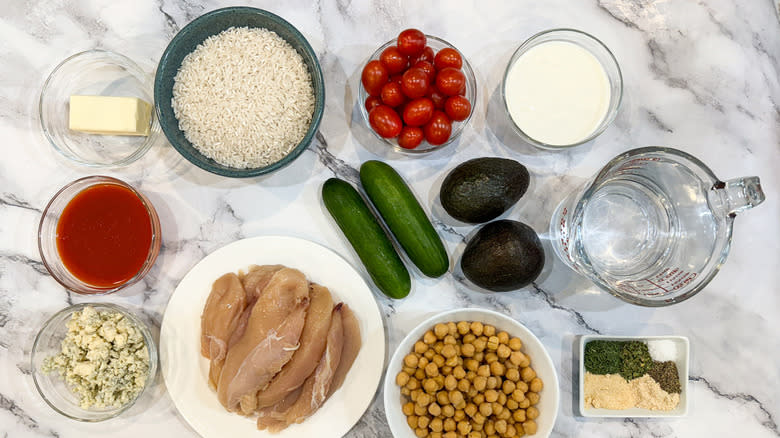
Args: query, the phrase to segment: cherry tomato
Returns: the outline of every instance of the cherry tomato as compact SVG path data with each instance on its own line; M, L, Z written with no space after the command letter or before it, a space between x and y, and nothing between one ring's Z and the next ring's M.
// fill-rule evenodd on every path
M385 67L390 75L400 73L406 69L409 65L408 58L400 52L396 46L390 46L383 51L379 57L380 61Z
M400 33L397 39L398 50L404 55L408 57L413 57L423 53L427 40L423 32L416 29L406 29Z
M435 86L431 86L429 92L427 96L433 101L435 109L444 109L444 107L447 97L437 90Z
M413 149L417 147L422 142L424 138L424 134L422 129L418 127L408 126L404 126L398 138L398 143L402 148L409 149Z
M404 108L402 113L404 124L411 126L421 126L427 123L431 118L434 112L434 106L433 102L430 98L424 97L410 101Z
M433 63L438 71L444 68L451 67L458 69L462 68L462 58L458 51L452 48L443 48L435 55Z
M379 96L382 87L388 80L389 75L387 70L381 62L377 60L372 60L367 63L362 72L362 78L361 76L362 83L369 95L375 96Z
M400 85L394 82L388 82L382 87L381 92L381 102L391 107L396 107L402 104L406 99L403 93Z
M372 109L369 115L369 122L374 131L383 138L393 138L399 135L403 126L400 117L397 112L387 105L380 105Z
M438 72L436 79L436 87L443 95L450 96L457 95L465 85L465 75L458 69L447 67Z
M402 74L396 74L389 77L388 82L394 82L401 86L402 82Z
M415 57L410 58L410 65L414 65L418 62L422 61L426 61L432 63L434 62L434 51L430 46L426 46L421 54Z
M366 99L365 103L365 107L368 112L369 112L374 108L377 106L382 104L382 100L379 97L375 96L370 96Z
M413 67L404 72L401 85L404 93L408 98L413 99L423 97L427 92L430 82L427 74L423 69Z
M427 142L433 145L440 145L446 142L450 138L452 127L451 122L444 112L436 109L428 123L424 125L423 129Z
M464 96L452 96L447 99L444 106L445 113L451 120L462 121L468 117L471 111L471 104Z
M412 65L416 68L422 69L426 73L428 77L429 83L433 83L435 79L436 75L436 70L434 66L431 62L425 61L420 61Z

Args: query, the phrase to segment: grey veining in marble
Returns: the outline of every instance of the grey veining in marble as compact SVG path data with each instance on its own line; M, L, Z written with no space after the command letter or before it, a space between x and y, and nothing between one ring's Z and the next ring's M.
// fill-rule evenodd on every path
M399 170L428 210L455 263L475 228L449 219L438 202L438 190L447 171L462 161L479 156L506 156L526 164L533 178L527 195L503 217L525 221L546 239L551 214L559 200L619 152L645 145L672 145L699 157L723 179L759 174L768 197L766 203L737 217L730 258L715 280L695 298L669 308L649 309L626 305L570 272L548 252L546 268L534 285L512 293L486 294L471 289L456 266L442 279L428 279L415 272L413 293L406 300L392 301L377 295L388 334L387 354L391 354L406 332L431 313L462 306L480 306L508 313L531 329L547 347L559 374L561 401L553 437L701 437L705 436L780 437L780 333L776 327L780 312L780 202L780 26L774 0L661 0L433 1L249 1L251 5L271 10L294 24L307 37L321 60L327 88L326 112L317 139L296 162L272 175L242 182L208 174L186 162L163 140L133 166L96 172L67 163L53 152L39 129L36 99L45 77L60 60L80 50L97 47L118 51L137 61L150 75L167 43L179 29L204 12L232 4L225 1L158 0L118 1L9 0L0 4L0 134L3 158L0 162L0 437L198 436L177 413L161 379L139 405L118 419L99 424L80 424L56 415L38 396L30 376L29 353L37 329L47 317L67 305L88 300L65 291L49 276L38 255L36 237L41 211L58 188L79 177L100 172L123 179L147 194L158 210L163 228L163 247L154 268L141 283L103 300L130 306L159 326L170 294L189 269L205 255L226 244L245 237L276 234L303 237L330 247L358 266L356 255L325 213L318 196L322 182L333 175L356 183L359 164L369 159L384 159ZM576 27L597 36L615 53L625 77L624 103L614 124L593 142L567 152L542 152L520 142L508 129L497 90L510 55L525 38L550 27ZM457 144L424 157L402 157L383 149L363 125L355 103L361 65L374 49L406 27L416 27L454 43L470 61L479 82L474 116ZM689 416L672 420L585 419L577 413L577 336L592 333L623 335L685 335L691 344ZM363 417L347 437L389 437L380 390Z

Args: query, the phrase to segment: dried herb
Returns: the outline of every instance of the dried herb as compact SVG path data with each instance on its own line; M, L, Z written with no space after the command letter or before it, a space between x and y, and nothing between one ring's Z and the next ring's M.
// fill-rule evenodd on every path
M620 353L620 357L621 363L619 372L625 379L629 380L640 377L647 373L653 365L653 361L647 346L644 342L633 341L623 343L623 347Z
M584 351L584 365L586 370L594 374L616 374L620 372L621 368L621 353L624 342L596 340L586 343Z
M676 365L673 361L658 362L656 361L647 373L662 387L660 388L669 393L681 393L681 386Z

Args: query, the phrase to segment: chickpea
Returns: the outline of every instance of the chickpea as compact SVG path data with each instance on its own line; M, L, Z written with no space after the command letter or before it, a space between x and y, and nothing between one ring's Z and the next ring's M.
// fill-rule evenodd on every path
M484 402L485 402L484 394L480 392L476 396L472 397L472 402L473 402L478 405L479 405Z
M493 414L497 416L499 416L505 411L504 406L497 402L494 402L490 405L492 406Z
M456 432L455 433L453 428L453 431L447 432L442 435L442 438L457 438L458 436Z
M514 390L511 396L512 400L513 400L519 403L523 401L525 398L525 392L518 388Z
M424 343L429 345L434 344L437 340L436 336L435 335L432 330L427 330L423 336L423 341Z
M505 436L510 438L513 437L517 436L517 431L514 425L510 424L507 426L507 430Z
M454 390L457 386L458 381L454 374L450 374L445 377L444 386L448 391L450 391Z
M434 432L441 432L443 428L443 420L440 418L433 418L429 424L429 428Z
M422 369L424 369L426 365L431 361L425 357L420 357L417 364L417 368Z
M454 431L457 423L452 418L448 418L444 420L443 427L444 430L449 432L450 431Z
M407 387L402 387L400 391L401 395L406 396L410 396L411 392Z
M472 383L477 376L477 372L476 374L474 371L468 371L465 378L469 380Z
M484 327L482 323L477 321L475 321L471 323L470 328L471 332L477 336L481 336L483 332Z
M490 417L493 414L492 405L491 403L486 401L486 402L480 404L479 407L479 412L486 417Z
M416 402L417 399L420 393L421 395L422 391L418 389L415 390L411 391L410 397L413 402Z
M486 364L484 364L479 367L476 372L477 376L486 377L490 376L490 366Z
M498 347L499 343L498 337L496 336L490 336L487 341L487 350L491 351L495 351Z
M442 355L438 354L433 357L432 362L436 364L437 367L441 367L445 365L446 360Z
M532 406L528 408L527 408L526 412L527 418L531 420L535 420L539 416L539 412L537 408L536 408Z
M457 409L460 404L464 402L464 398L462 393L458 390L454 390L449 392L449 398L453 406L455 406Z
M499 420L503 420L507 421L511 420L511 412L507 409L501 407L499 411L496 413L494 412L496 416ZM494 407L494 411L496 410Z
M505 367L499 362L495 361L490 364L490 370L493 375L498 376L503 376L505 371Z
M487 383L487 377L483 375L478 375L474 380L473 384L475 388L479 391L484 391L486 387Z
M427 411L433 418L438 417L441 413L441 408L433 399L427 407Z
M512 417L516 422L521 423L527 420L526 412L528 412L524 409L518 409L513 412Z
M508 398L506 394L502 392L498 392L498 403L502 404L500 405L505 405L508 399Z
M498 357L495 353L491 352L489 352L485 354L485 361L489 364L498 361Z
M449 365L445 362L445 365L441 368L439 377L444 377L440 374L447 375L448 375L452 373L452 371L453 367Z
M465 335L462 338L462 342L465 346L467 344L471 344L476 340L476 336L474 334L470 333Z
M436 397L438 404L442 406L450 404L448 394L446 391L439 391L436 395Z
M500 344L497 349L496 353L499 358L500 359L504 360L508 358L511 354L511 350L508 346L504 344Z
M462 421L458 422L457 428L460 433L464 435L468 434L471 430L472 428L471 424L465 421Z
M482 435L481 433L484 427L484 421L485 419L481 414L477 413L471 423L472 427L472 431L470 435L468 436L470 436L476 432L479 432L478 436L479 434L480 438Z
M537 393L541 391L543 387L543 383L541 379L537 377L536 377L530 381L529 386L530 391L535 392Z
M475 353L475 346L472 344L464 344L461 348L461 355L465 357L473 357Z
M519 351L522 347L522 342L519 338L515 337L514 337L509 340L508 345L511 350L515 351Z
M466 376L466 372L462 366L456 366L453 370L453 374L455 378L460 379L464 378Z
M438 389L438 385L435 380L431 379L425 379L422 386L424 390L425 391L429 393L433 393L437 391Z
M530 365L530 361L526 355L519 351L514 351L510 356L509 360L514 364L520 367L527 367Z
M526 433L523 428L522 424L518 422L517 421L514 425L517 431L517 436L524 436Z
M455 408L450 404L449 404L442 407L442 414L446 417L453 417L455 412Z
M459 357L456 352L456 355L447 359L445 362L445 366L449 367L450 369L451 370L447 373L451 372L452 368L459 365L460 361L460 357Z
M531 406L530 400L528 398L524 398L522 401L518 402L518 406L522 409L526 409Z
M422 392L424 393L419 394L417 398L416 403L421 406L426 407L432 402L433 398L429 394Z
M407 382L406 387L410 390L414 390L419 389L420 385L419 381L415 378L412 378Z
M478 410L477 406L473 403L468 403L464 409L465 414L473 418L473 417L478 411Z
M535 434L537 430L537 425L533 420L529 420L522 423L522 425L523 429L526 434L531 435Z
M459 422L465 419L466 417L465 411L462 409L456 409L455 414L453 417L453 419L457 422ZM464 404L465 406L465 401Z
M423 353L423 357L424 357L429 361L434 357L436 353L435 349L428 349Z
M425 369L417 369L414 374L414 378L419 381L423 380L426 376L424 370Z
M400 372L399 372L396 378L396 384L399 386L405 386L408 382L410 378L409 374L406 373L402 371Z
M495 427L497 433L502 434L502 435L506 433L507 427L507 422L504 420L499 420L495 422Z
M417 341L414 345L414 353L419 354L417 355L425 353L428 349L428 345L421 341Z
M453 357L457 354L456 350L454 346L450 344L446 344L448 345L444 345L440 353L444 358L449 359Z
M505 394L512 394L516 388L516 387L515 383L510 380L505 380L502 385L502 389Z
M458 380L457 389L460 391L465 393L470 391L469 390L471 389L471 385L469 381L465 378L459 381Z
M418 416L418 417L426 414L427 410L426 407L419 404L415 404L414 409L414 415Z
M415 435L419 438L424 438L428 436L429 432L427 429L419 428L417 429L415 429Z
M483 436L480 432L476 431L473 431L468 434L467 438L482 438Z
M419 356L418 356L414 354L409 354L404 357L404 364L409 367L416 368L418 364L419 360Z
M480 363L483 361L485 356L484 351L482 352L478 352L474 354L473 359Z
M540 397L538 393L534 392L527 392L526 397L529 401L531 406L538 404Z
M470 328L470 324L465 321L461 321L456 324L458 332L460 335L464 335L468 333L469 333Z
M442 433L440 432L431 432L429 435L430 438L442 438Z
M414 411L414 403L410 402L408 402L403 405L402 406L402 411L407 418L408 416L413 415Z
M478 352L479 353L484 351L487 345L487 338L483 336L479 336L473 343L473 344L477 353Z
M449 322L447 323L448 333L449 335L453 335L453 336L457 334L457 327L455 323L453 322Z
M508 333L504 331L501 331L496 334L497 338L498 337L500 345L501 344L508 344L510 337Z
M531 368L530 367L526 367L521 369L520 374L523 381L527 383L532 381L536 376L536 375L535 371Z
M506 379L507 379L513 382L518 382L516 381L520 380L520 375L519 370L510 368L506 370L505 375Z
M438 341L432 346L433 354L440 354L443 349L444 345L445 345L442 341Z
M490 325L484 325L483 332L484 335L488 337L493 336L496 334L496 329L494 326Z
M407 423L412 429L416 429L418 425L418 417L413 415L407 417Z
M468 391L468 393L467 394L470 399L474 399L473 398L480 393L472 386Z
M435 335L438 339L442 339L449 333L448 330L447 325L442 323L441 323L435 325L433 330Z
M494 376L491 376L487 378L487 388L490 389L494 389L500 386L500 381L498 377Z
M445 345L448 344L454 345L458 343L457 342L456 338L452 335L448 335L444 338L443 342Z
M465 366L468 370L476 372L480 366L478 361L474 359L467 359L464 363Z
M527 383L522 381L518 381L517 383L516 381L516 388L521 390L524 394L525 393L529 391L529 387Z
M402 367L402 371L410 375L413 375L416 369L416 367L409 367L404 364Z
M488 436L494 435L496 431L495 428L495 424L493 420L489 420L485 422L485 424L483 430Z
M513 399L509 398L506 401L505 406L509 409L513 411L519 409L518 403Z
M423 428L427 428L430 422L431 418L426 415L423 415L418 417L418 427Z
M498 392L492 389L490 389L486 391L485 390L484 394L486 402L496 402L498 398Z
M444 376L440 374L439 376L435 376L433 379L436 383L438 388L436 389L438 390L444 387L444 380L445 380Z

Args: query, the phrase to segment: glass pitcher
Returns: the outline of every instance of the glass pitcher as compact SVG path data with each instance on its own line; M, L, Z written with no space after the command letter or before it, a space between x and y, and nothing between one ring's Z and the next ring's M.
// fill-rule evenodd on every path
M739 213L760 204L765 198L758 177L737 178L723 182L705 165L695 157L676 149L661 147L648 147L631 150L615 157L589 182L569 195L557 208L551 223L551 234L554 251L566 264L615 296L632 303L647 306L664 306L685 300L701 290L716 274L728 256L734 217Z

